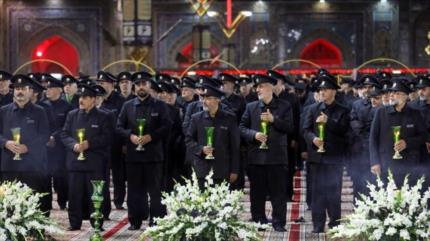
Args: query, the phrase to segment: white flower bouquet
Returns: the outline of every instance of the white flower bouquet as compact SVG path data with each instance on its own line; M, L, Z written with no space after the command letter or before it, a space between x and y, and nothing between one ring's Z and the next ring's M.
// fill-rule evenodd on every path
M195 172L190 180L186 180L184 185L177 183L171 193L163 193L163 198L162 203L166 206L168 214L162 218L155 219L156 226L147 228L142 236L142 240L149 236L155 241L203 240L218 241L230 241L235 240L252 241L262 240L258 231L259 228L267 228L266 225L242 221L239 216L244 210L242 202L243 192L239 191L230 191L228 183L224 182L218 185L214 185L212 179L213 171L206 178L204 191L200 190Z
M61 232L57 225L47 217L44 214L39 208L39 200L44 194L36 193L26 185L19 182L4 182L0 187L0 240L22 241L27 240L46 240L46 236L45 233L59 233Z
M424 240L429 240L430 236L430 211L428 208L428 201L430 198L430 190L423 190L424 178L419 179L416 185L411 187L408 182L408 177L405 178L403 185L399 190L396 185L391 172L388 174L388 182L386 185L379 177L376 186L372 184L367 184L370 191L368 196L362 195L356 202L353 213L347 216L342 224L329 231L329 235L333 238L345 238L349 240L390 241L404 241L409 240L413 241Z

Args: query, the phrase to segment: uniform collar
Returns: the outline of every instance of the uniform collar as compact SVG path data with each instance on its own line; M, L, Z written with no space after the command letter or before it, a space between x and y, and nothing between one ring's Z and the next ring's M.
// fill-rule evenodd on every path
M79 113L85 115L90 115L96 112L97 111L97 107L95 105L87 114L84 110L80 109L79 108Z
M25 104L23 108L20 108L16 102L13 102L13 111L19 110L22 109L22 110L29 109L31 105L32 105L31 100L29 101Z
M148 93L148 95L142 102L139 97L134 98L133 102L135 103L133 104L137 106L142 105L148 105L152 99L152 98Z
M221 110L221 106L219 105L218 109L215 115L214 119L217 119L222 115ZM212 119L212 118L209 113L209 111L204 111L203 116L204 118L208 119Z
M259 107L262 108L266 107L275 108L277 107L277 100L276 102L277 97L273 96L272 100L267 104L266 104L261 100L259 100Z
M333 103L329 105L325 104L324 102L320 102L320 104L319 109L322 110L331 109L336 105L336 101L333 101Z
M397 111L393 105L391 105L387 107L388 109L388 113L392 114L395 113L401 113L406 112L409 108L407 104L406 104L400 112Z

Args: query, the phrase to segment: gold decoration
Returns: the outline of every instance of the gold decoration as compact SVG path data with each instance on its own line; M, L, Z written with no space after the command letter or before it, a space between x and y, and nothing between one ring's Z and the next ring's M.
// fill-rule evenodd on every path
M188 0L190 3L193 9L197 14L200 17L204 16L209 9L213 1L214 0Z

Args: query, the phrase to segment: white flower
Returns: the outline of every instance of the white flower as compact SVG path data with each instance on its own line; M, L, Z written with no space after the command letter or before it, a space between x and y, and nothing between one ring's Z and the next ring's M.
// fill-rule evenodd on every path
M426 204L430 198L430 190L425 190L424 195L421 196L424 179L420 179L415 186L410 186L407 178L404 179L403 186L399 188L395 184L394 179L390 173L386 185L379 177L376 184L368 184L369 196L362 195L356 202L353 213L345 217L341 225L329 231L329 235L335 238L359 239L364 237L369 240L384 240L392 238L394 236L398 236L404 241L408 240L427 239L430 237L430 213Z
M179 240L185 237L189 239L204 238L214 238L218 241L229 240L233 238L239 238L245 241L253 241L262 240L258 232L258 228L268 226L247 222L240 220L240 215L244 208L242 202L243 192L239 191L230 191L228 182L224 182L220 184L214 185L212 179L213 171L206 177L205 190L202 192L199 187L196 175L193 173L191 180L185 180L185 184L181 185L178 182L171 193L163 193L162 203L166 206L168 214L164 217L155 220L157 225L149 228L143 233L143 237L151 237L154 241Z

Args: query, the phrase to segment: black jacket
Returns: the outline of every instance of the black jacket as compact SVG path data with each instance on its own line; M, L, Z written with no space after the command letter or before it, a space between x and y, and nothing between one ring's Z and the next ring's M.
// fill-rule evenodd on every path
M0 109L0 144L2 148L1 169L4 172L35 172L46 173L47 169L47 163L46 144L49 138L50 133L46 111L40 106L28 102L21 110L16 103L11 103L11 104L4 106ZM21 136L20 143L26 145L29 152L21 155L22 160L12 160L15 154L5 148L5 145L8 140L13 140L11 129L13 128L21 128L20 132Z
M94 107L87 113L79 109L74 109L68 113L65 124L61 133L61 138L67 150L67 167L68 171L89 172L104 173L106 169L106 162L105 153L110 143L111 139L112 121L107 113ZM79 153L74 152L73 148L78 142L77 130L82 128L85 128L84 140L87 140L90 148L83 152L86 160L82 161L77 160Z
M197 177L204 178L212 168L214 172L214 178L228 179L230 173L238 173L239 169L239 154L240 136L235 115L219 109L213 119L206 110L197 113L192 116L190 128L188 130L186 137L186 141L187 147L192 154L192 158L193 164ZM203 147L207 145L206 131L205 127L215 126L213 141L214 153L215 160L206 160L203 151Z
M274 97L270 103L266 105L261 101L252 102L247 105L239 126L242 138L248 143L248 155L247 159L249 164L265 165L272 164L279 164L286 165L288 161L287 145L288 141L288 133L291 133L294 128L293 114L291 105L287 102L275 97ZM255 139L255 134L260 131L260 116L262 112L266 112L268 108L274 117L274 123L269 124L268 131L268 142L267 140L268 150L263 150L259 149L261 143Z
M427 136L426 128L420 112L406 105L401 112L397 112L393 106L382 107L376 111L372 124L370 132L370 160L372 165L380 164L385 168L395 168L398 166L408 166L413 167L421 162L421 153L420 149L425 141ZM407 148L400 153L403 157L403 160L393 160L394 150L393 126L401 126L400 139L406 140Z
M304 137L308 147L309 160L312 162L328 164L342 164L345 157L347 145L347 133L349 129L349 110L341 104L334 102L330 105L326 105L324 102L310 105L304 118L303 125ZM322 111L324 113L328 116L328 121L325 126L325 132L324 143L325 153L317 153L317 148L313 143L314 138L318 136L318 127L316 120Z
M126 162L163 162L165 158L164 152L163 141L167 140L168 131L171 127L172 123L169 116L166 104L149 96L142 102L139 98L135 98L124 103L123 107L119 115L117 123L117 130L126 143L127 149ZM143 135L148 134L152 137L152 141L144 145L145 151L136 151L136 147L130 140L130 134L138 134L137 130L139 128L135 119L145 118L146 122Z

